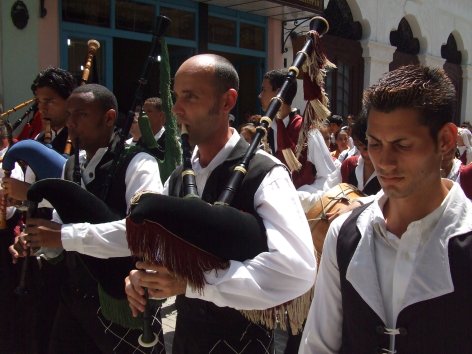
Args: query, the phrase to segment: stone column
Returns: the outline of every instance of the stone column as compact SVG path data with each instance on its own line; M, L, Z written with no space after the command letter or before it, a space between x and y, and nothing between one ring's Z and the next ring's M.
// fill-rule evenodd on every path
M383 75L389 71L389 64L393 59L393 54L397 48L387 44L371 41L362 41L361 44L363 48L363 55L365 63L364 76L364 88L366 88L377 82Z
M472 67L471 63L466 65L462 65L463 77L462 103L461 112L461 122L467 121L472 124Z

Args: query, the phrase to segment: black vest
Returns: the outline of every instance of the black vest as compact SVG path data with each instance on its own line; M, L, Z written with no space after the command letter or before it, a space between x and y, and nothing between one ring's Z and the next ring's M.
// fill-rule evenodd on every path
M378 192L380 191L381 187L377 177L374 177L365 185L362 191L364 194L369 195L374 195ZM354 186L358 186L358 181L355 173L355 169L353 169L349 175L348 178L348 183Z
M260 326L249 326L250 322L237 310L227 307L219 307L210 302L188 298L180 294L176 299L176 306L178 313L176 333L174 340L174 345L179 344L174 349L174 353L208 353L214 344L220 339L224 339L230 343L239 342L242 333L251 338L267 338L267 330ZM268 172L278 164L268 157L261 154L255 154L249 165L248 171L231 205L236 208L254 214L260 221L260 218L254 209L254 195ZM213 171L209 177L202 194L202 199L210 203L215 202L226 185L233 169L240 161L247 149L248 144L241 138L226 160ZM181 173L183 166L179 166L172 174L169 181L169 195L183 197Z
M68 137L68 128L65 126L55 137L51 142L51 147L60 154L64 154L64 152L66 144ZM44 143L44 131L37 136L36 140L42 143Z
M160 138L157 141L157 147L152 149L146 146L142 140L142 138L140 138L136 144L137 145L141 147L147 152L151 155L153 156L160 161L163 161L165 158L165 142L166 132L164 131Z
M69 285L73 287L78 288L83 292L92 293L96 292L97 281L108 294L116 298L125 298L124 287L123 283L124 279L134 267L131 257L118 257L105 259L97 258L75 252L67 252L67 261L70 274ZM95 177L93 181L86 185L86 189L93 194L104 201L117 216L117 220L123 219L127 215L125 195L126 190L125 179L126 171L130 162L135 155L142 150L134 147L124 155L120 161L112 179L107 195L105 200L103 194L104 186L108 179L107 175L113 161L113 155L109 151L105 154L95 169ZM65 172L65 179L72 180L74 162L74 158L70 157L66 163Z
M395 348L397 354L459 354L472 353L472 232L464 235L454 237L449 241L448 248L450 268L454 287L454 292L428 300L413 304L402 310L399 314L396 327L400 330L400 334L395 336ZM369 307L346 279L346 271L358 244L361 236L356 226L357 218L367 206L363 206L354 210L351 215L344 223L340 230L337 243L337 258L340 275L343 314L342 337L342 345L340 353L351 354L365 354L382 353L381 348L389 348L389 335L384 334L385 325L373 310Z

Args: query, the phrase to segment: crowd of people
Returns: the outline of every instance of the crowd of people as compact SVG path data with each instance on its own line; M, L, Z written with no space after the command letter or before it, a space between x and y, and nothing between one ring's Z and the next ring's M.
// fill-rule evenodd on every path
M285 353L472 353L471 303L472 187L470 169L472 158L472 135L469 129L453 124L455 91L443 70L419 66L405 66L388 73L364 93L362 111L356 116L331 115L304 130L302 111L291 105L297 90L296 80L287 81L287 69L271 70L264 75L259 99L263 112L284 86L284 100L247 166L239 166L259 127L260 115L255 115L238 128L233 127L239 88L239 74L228 60L218 55L200 54L187 59L177 70L173 84L174 98L172 114L188 134L192 154L165 180L161 180L158 162L166 158L166 120L160 98L148 97L132 123L129 139L122 150L116 150L118 104L113 92L98 84L77 85L68 71L49 67L39 73L31 86L45 130L34 137L38 144L48 144L52 154L63 154L67 144L73 142L75 153L63 160L62 175L48 192L52 199L30 209L31 215L21 215L18 203L27 204L34 190L45 184L33 169L17 166L2 178L3 209L8 223L2 232L2 309L11 322L2 321L0 336L3 353L165 353L159 302L151 301L176 296L177 317L172 353L274 353L274 328L286 322L289 338ZM142 239L163 238L162 249L150 250L156 257L136 260L130 249L129 219L144 194L159 195L183 200L190 186L202 201L216 205L226 189L234 168L245 175L228 206L213 206L223 213L203 230L178 218L178 209L169 224L152 221L160 227L155 234L141 226ZM354 186L364 195L330 218L321 260L315 250L306 213L331 189L344 182ZM242 213L263 237L264 246L250 257L233 259L223 222L232 208ZM20 297L13 292L24 264L29 264L30 294ZM194 275L180 270L191 252L202 258L190 273L202 272L202 285L195 287ZM145 113L158 148L149 149L137 121ZM147 347L142 344L143 311L157 340ZM22 165L38 158L33 149L17 159ZM206 265L207 254L224 259L217 268ZM20 344L11 334L27 328L27 339ZM85 195L73 192L73 186L81 185ZM63 199L70 194L77 195L75 203ZM195 184L181 182L190 174ZM173 242L183 242L179 248L171 248ZM284 319L274 315L282 309ZM92 212L99 216L87 221Z

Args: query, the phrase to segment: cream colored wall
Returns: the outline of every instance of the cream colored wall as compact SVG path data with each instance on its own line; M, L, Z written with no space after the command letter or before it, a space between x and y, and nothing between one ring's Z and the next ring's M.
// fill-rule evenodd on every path
M5 110L10 108L32 97L30 87L31 83L38 71L38 41L37 36L39 24L39 2L35 0L24 0L29 13L29 20L27 26L23 29L19 29L14 26L10 15L12 6L15 0L2 0L0 3L1 27L0 33L1 47L1 58L0 85L1 86L0 95Z
M393 1L379 0L347 0L353 14L354 20L363 23L363 36L362 45L364 49L364 57L366 64L364 82L365 87L377 82L384 72L388 72L388 65L391 61L395 48L390 45L389 37L391 30L396 30L401 19L406 18L412 30L414 37L419 39L420 45L419 61L424 65L442 67L445 61L440 54L441 46L447 42L448 37L452 32L458 46L458 50L462 53L463 87L461 121L472 121L472 0L453 0L449 1L437 0L397 0ZM325 5L329 2L325 0Z
M418 58L423 65L442 67L445 61L440 54L441 46L447 42L448 37L452 33L462 54L463 86L461 121L472 121L472 0L452 0L446 2L442 0L346 0L350 8L354 21L359 21L362 25L363 33L361 42L365 64L364 73L364 87L368 87L378 81L381 76L389 70L389 64L393 59L393 54L396 48L390 45L390 32L397 29L401 18L406 18L412 30L414 37L420 41L420 51ZM287 43L289 51L281 58L286 57L289 66L293 59L290 39ZM298 91L295 101L299 107L303 106L302 90ZM308 25L300 27L297 31L306 30ZM329 1L325 0L325 8Z

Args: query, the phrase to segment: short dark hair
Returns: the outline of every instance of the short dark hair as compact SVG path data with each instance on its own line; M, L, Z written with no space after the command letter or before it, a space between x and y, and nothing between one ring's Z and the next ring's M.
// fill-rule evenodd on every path
M357 140L361 142L363 144L367 146L367 139L366 135L367 127L367 117L365 113L366 112L362 112L355 121L352 126L351 135L353 139L353 140Z
M328 118L328 122L336 124L340 126L343 124L343 120L342 116L338 115L332 115L332 116Z
M279 90L283 85L287 77L288 73L288 69L276 69L267 72L263 78L268 80L271 86L273 91ZM284 97L284 101L289 105L291 105L296 94L297 90L297 83L296 79L292 79L294 80L289 81L288 87L286 93L286 97Z
M239 132L243 132L241 131L246 130L253 135L256 133L256 125L253 123L245 123L239 127Z
M36 90L39 88L46 87L50 88L59 94L63 99L67 99L70 95L77 85L75 80L72 74L67 71L60 68L53 67L49 67L46 69L41 71L36 77L31 86L32 93L36 95Z
M145 100L144 103L149 103L153 105L154 107L160 111L162 111L162 102L161 98L157 97L150 97Z
M432 138L435 140L439 131L446 123L453 121L454 110L456 99L456 93L452 83L443 69L416 65L407 65L399 68L386 74L378 83L374 85L364 92L363 101L363 108L368 115L372 109L382 112L387 113L399 108L414 109L420 113L420 124L428 126Z
M229 60L221 56L213 54L207 54L214 58L215 62L214 67L215 83L218 93L224 93L230 89L235 89L237 92L239 89L239 78L238 74L236 70Z
M78 87L72 92L73 94L80 93L92 93L95 101L99 102L100 105L104 112L108 111L109 109L113 109L118 113L118 107L117 100L115 96L109 89L104 86L97 84L86 84Z

